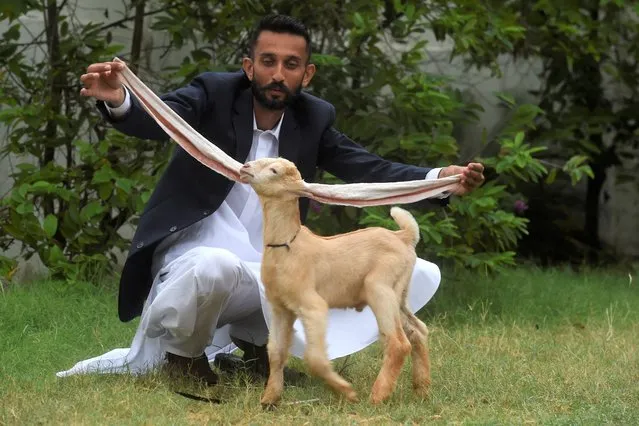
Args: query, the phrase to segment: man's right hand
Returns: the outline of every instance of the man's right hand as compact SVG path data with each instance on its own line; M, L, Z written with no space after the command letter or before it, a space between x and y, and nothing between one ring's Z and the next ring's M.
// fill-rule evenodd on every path
M118 107L124 102L125 94L124 89L120 81L119 76L120 71L124 68L123 62L105 62L92 64L87 67L87 73L82 75L80 79L84 86L80 91L80 95L92 97L102 101L108 102L111 107Z

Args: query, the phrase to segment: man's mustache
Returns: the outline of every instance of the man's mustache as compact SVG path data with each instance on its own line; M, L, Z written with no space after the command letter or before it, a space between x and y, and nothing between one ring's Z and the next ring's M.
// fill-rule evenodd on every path
M267 85L266 85L261 88L262 91L275 90L273 89L278 90L283 92L287 94L287 95L291 95L291 91L282 83L276 82L274 82Z

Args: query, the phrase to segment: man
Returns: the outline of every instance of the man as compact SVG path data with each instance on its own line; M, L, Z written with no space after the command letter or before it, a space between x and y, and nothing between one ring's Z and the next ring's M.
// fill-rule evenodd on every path
M118 306L120 319L124 322L143 315L131 349L119 350L80 363L60 376L89 371L142 371L160 364L167 364L174 371L214 385L217 381L207 359L231 340L245 352L244 359L254 372L266 377L268 363L265 347L268 331L264 316L268 316L259 276L262 242L262 217L258 198L249 186L232 182L203 166L178 147L141 217L121 277ZM301 91L310 84L316 70L311 61L311 42L305 26L291 17L277 15L264 18L254 31L249 57L243 60L242 71L237 73L203 73L186 86L161 98L200 133L241 163L258 158L281 156L295 162L306 181L312 181L318 166L348 182L400 181L443 177L461 173L462 179L454 193L461 196L479 186L484 181L482 164L429 169L389 162L367 151L334 128L335 109L328 103ZM84 85L80 95L96 98L98 107L106 120L123 133L145 139L167 140L167 136L119 81L120 62L91 64L81 79ZM376 324L371 313L342 312L332 312L327 337L331 359L360 350L377 339ZM420 259L413 275L414 309L419 309L432 297L439 283L439 270L435 265ZM303 350L303 335L298 333L291 351L300 355ZM300 200L302 220L306 215L309 200Z

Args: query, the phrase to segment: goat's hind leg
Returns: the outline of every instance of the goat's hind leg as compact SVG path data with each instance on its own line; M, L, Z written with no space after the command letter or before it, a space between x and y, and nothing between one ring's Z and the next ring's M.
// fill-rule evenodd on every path
M428 342L428 327L412 313L405 302L401 310L404 329L412 347L412 378L414 391L422 397L426 397L431 383L430 370L430 364Z
M269 375L266 387L261 400L262 406L266 408L273 407L280 400L284 387L284 380L283 373L292 339L293 325L295 318L294 313L282 306L273 304L272 307L272 318L267 347L269 362Z
M298 314L302 321L304 328L306 339L305 360L312 374L319 377L325 381L327 385L350 401L355 402L359 399L351 384L335 372L327 355L325 339L326 335L328 311L328 306L325 300L315 292L314 294L307 294L301 302Z
M400 316L400 307L398 298L391 287L383 285L367 284L367 301L376 317L379 329L380 339L384 346L384 352L383 365L373 386L371 394L371 401L376 404L387 399L393 391L405 360L411 349L411 346L404 332Z

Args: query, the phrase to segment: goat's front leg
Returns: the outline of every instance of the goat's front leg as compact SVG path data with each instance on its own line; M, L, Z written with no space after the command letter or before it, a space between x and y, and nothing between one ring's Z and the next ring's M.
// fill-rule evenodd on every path
M262 406L266 408L272 407L279 402L284 386L284 380L283 373L292 339L293 325L295 318L294 313L282 306L273 304L272 307L272 318L267 347L270 368L268 381L264 392L261 401Z
M326 334L328 311L328 306L325 300L315 292L310 294L306 294L299 308L299 315L303 323L306 339L305 359L312 374L321 378L335 391L345 396L349 401L354 402L358 400L357 395L351 384L335 372L327 355L325 339Z

